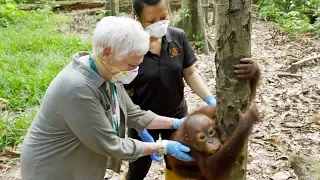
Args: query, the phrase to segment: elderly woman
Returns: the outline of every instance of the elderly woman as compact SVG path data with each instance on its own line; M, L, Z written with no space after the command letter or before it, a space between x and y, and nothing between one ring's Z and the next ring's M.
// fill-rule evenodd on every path
M105 17L97 24L93 36L93 53L79 52L73 56L72 60L53 80L49 86L44 97L39 110L23 142L21 158L21 174L23 180L103 180L107 168L116 172L120 172L121 160L133 161L141 157L155 153L164 154L168 153L177 158L186 161L192 161L191 157L187 154L191 149L175 141L166 140L159 142L143 142L129 138L125 139L125 130L127 126L135 129L140 133L147 129L177 129L180 125L182 120L157 115L150 111L143 111L131 101L122 84L130 83L138 73L138 67L149 48L149 34L144 30L139 22L130 18L120 17Z

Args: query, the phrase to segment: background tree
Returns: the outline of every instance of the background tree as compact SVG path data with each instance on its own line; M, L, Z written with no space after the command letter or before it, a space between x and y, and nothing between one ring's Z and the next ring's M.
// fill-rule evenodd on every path
M188 39L195 39L196 34L197 35L200 35L202 32L201 23L199 20L197 5L197 0L181 0L181 8L183 11L183 15L184 15L181 19L181 20L177 26L178 26L185 30Z
M119 0L106 0L105 7L105 16L117 16L115 15L119 14Z

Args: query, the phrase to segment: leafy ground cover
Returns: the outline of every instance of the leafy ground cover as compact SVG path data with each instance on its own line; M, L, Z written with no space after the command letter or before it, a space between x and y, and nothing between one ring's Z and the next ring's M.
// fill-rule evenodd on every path
M78 50L90 50L91 45L88 41L83 40L79 37L68 32L68 23L73 22L73 17L60 14L54 14L48 9L44 9L36 11L28 12L19 11L14 4L5 4L0 6L0 35L1 39L0 44L0 107L1 111L0 116L0 152L8 146L15 146L19 144L35 113L35 108L39 105L47 87L51 81L56 75L71 59L71 55Z

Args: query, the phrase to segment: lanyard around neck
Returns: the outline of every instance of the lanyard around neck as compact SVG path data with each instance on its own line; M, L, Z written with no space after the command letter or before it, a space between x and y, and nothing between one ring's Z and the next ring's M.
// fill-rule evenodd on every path
M89 60L90 68L96 72L98 74L99 74L96 66L93 60L91 55L89 55ZM114 98L115 91L115 87L114 83L110 82L109 81L110 92L111 90L111 94Z
M98 74L99 74L96 66L92 58L91 53L89 56L89 62L90 68ZM111 95L113 100L115 100L116 96L115 98L115 87L114 83L109 82L109 84ZM119 125L117 120L113 118L113 121L115 125L115 129L117 133L118 136L119 134ZM103 86L103 89L107 97L109 97L108 93L105 86L104 88ZM112 111L115 115L116 114L115 109L116 108L112 107ZM106 86L106 84L103 85ZM116 104L114 103L113 103L114 105Z

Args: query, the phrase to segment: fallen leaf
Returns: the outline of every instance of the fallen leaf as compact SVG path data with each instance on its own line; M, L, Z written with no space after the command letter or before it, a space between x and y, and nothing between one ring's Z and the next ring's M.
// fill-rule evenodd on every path
M291 176L289 175L285 172L278 172L272 176L271 179L276 180L286 180Z
M0 164L1 162L5 162L9 161L9 158L5 156L0 156Z
M315 142L319 143L320 141L320 132L316 132L311 135L309 135L309 139L313 140Z
M284 154L288 154L287 150L284 146L281 141L274 139L267 139L267 143L268 142L276 146L280 152Z
M285 122L285 124L284 122L282 126L284 127L291 128L300 128L304 126L306 126L300 123L294 122Z
M318 125L320 125L320 117L318 116L312 118L312 122Z

